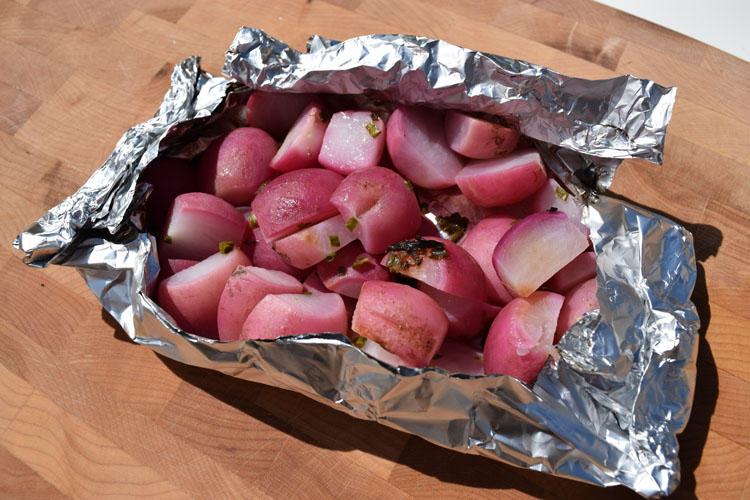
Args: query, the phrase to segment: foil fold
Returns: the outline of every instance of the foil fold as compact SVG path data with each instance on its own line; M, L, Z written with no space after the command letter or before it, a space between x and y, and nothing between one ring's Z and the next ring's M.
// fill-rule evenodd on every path
M42 217L13 242L29 265L43 267L51 263L75 266L97 297L133 340L175 360L249 380L294 390L332 407L419 436L444 447L603 486L624 485L647 497L671 494L679 483L678 434L688 422L694 390L699 321L690 298L697 274L691 234L666 218L603 195L622 159L638 157L661 163L664 138L676 91L630 75L597 82L571 78L534 64L461 48L431 38L375 34L341 42L311 37L307 53L300 53L259 30L242 27L227 53L224 72L231 80L201 72L197 56L176 65L170 90L153 119L129 129L106 161L77 192ZM141 232L138 211L150 189L137 181L142 170L158 155L191 157L205 149L212 139L242 123L241 109L253 88L277 92L313 92L355 94L378 100L516 116L522 133L535 140L548 165L585 204L583 221L590 229L596 255L599 310L589 313L568 331L558 346L559 360L550 359L531 389L509 376L455 376L436 368L392 368L368 357L339 334L308 335L264 341L218 343L181 331L148 295L159 269L153 237Z

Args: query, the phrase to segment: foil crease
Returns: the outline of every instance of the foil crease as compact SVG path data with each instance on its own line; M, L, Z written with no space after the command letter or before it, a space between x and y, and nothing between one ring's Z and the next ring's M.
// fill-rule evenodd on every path
M629 76L600 81L573 79L533 64L457 47L436 39L378 34L340 42L313 37L302 54L257 29L241 28L227 53L224 71L230 80L201 72L197 56L176 65L170 89L154 118L127 131L109 158L76 193L43 216L13 242L29 265L40 267L53 263L75 266L97 297L133 340L175 360L249 380L294 390L332 407L419 436L444 447L603 486L624 485L647 497L672 493L680 480L677 435L687 423L693 398L699 321L690 298L697 273L691 234L666 218L602 195L622 158L641 157L659 163L676 90ZM585 203L583 222L589 227L596 254L599 310L589 313L568 331L558 346L559 360L550 359L531 389L507 375L476 377L450 374L438 368L393 368L370 358L339 334L308 335L265 341L219 343L177 329L163 310L148 297L159 269L153 237L140 231L139 208L149 193L148 185L138 184L139 174L156 155L191 157L204 149L213 138L242 123L242 104L254 88L280 92L312 92L361 94L373 99L517 116L522 133L535 139L548 165Z

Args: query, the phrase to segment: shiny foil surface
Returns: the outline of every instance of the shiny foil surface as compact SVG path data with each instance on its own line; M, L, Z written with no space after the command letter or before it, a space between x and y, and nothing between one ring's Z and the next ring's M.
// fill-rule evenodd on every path
M675 90L629 76L600 81L570 78L538 65L457 47L437 39L377 34L340 42L313 37L302 54L257 29L242 28L227 52L224 72L231 80L202 73L197 56L176 65L171 86L154 118L127 131L109 158L76 193L51 210L13 242L29 265L40 267L53 263L76 267L98 298L134 341L176 360L249 380L291 389L350 414L417 435L442 446L557 475L606 486L622 484L647 497L672 493L679 481L677 433L686 425L692 405L699 321L690 298L697 274L691 233L667 219L603 195L622 158L638 157L661 163L665 131L674 104ZM454 376L438 368L392 368L368 357L339 334L308 335L267 341L223 342L204 339L178 329L148 295L158 271L154 237L140 231L140 212L150 186L137 183L140 172L158 155L190 157L202 151L214 137L242 124L241 109L254 87L270 91L356 94L373 102L417 104L515 116L523 134L535 140L548 165L585 204L583 221L590 229L596 255L599 310L589 313L568 331L557 347L560 356L549 360L531 389L510 376Z

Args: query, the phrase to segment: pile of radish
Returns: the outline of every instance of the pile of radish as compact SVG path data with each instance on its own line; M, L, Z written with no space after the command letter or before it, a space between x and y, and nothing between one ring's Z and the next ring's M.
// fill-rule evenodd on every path
M181 329L200 336L224 341L274 338L291 335L329 332L346 334L358 348L385 363L412 367L437 366L452 372L473 375L502 373L532 384L562 334L586 312L596 308L596 266L586 227L580 223L581 207L549 174L540 156L513 127L495 117L401 105L388 110L353 109L346 97L253 92L245 108L247 124L216 139L201 156L191 161L161 157L148 166L141 180L154 186L146 208L147 229L157 236L161 272L153 296Z

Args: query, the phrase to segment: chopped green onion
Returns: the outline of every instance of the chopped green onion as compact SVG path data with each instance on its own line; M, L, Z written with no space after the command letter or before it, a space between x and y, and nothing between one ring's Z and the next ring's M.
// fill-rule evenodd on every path
M261 192L261 190L271 181L266 181L258 187L254 194L257 195Z
M409 190L414 190L414 187L412 183L408 180L404 180L404 182L406 186Z
M367 257L363 257L359 259L358 259L353 262L351 268L356 269L361 266L367 262L369 262L369 258Z
M325 257L325 261L328 262L332 262L335 258L337 254L337 252L334 252Z
M509 226L510 227L512 227L519 222L519 219L515 219L517 220L512 221Z
M475 360L482 361L484 359L483 355L479 354L477 355L475 355L474 358Z
M555 188L555 193L558 197L564 201L568 201L567 200L569 196L569 193L567 192L562 188L558 186L558 187Z
M257 228L258 226L258 222L256 217L254 213L250 212L247 219L248 223L251 228Z
M303 291L302 294L305 295L312 295L312 292L308 291Z
M365 127L372 138L376 138L377 136L381 134L381 130L373 123L368 123Z
M329 243L331 247L340 247L340 243L339 239L337 235L330 235L329 238Z
M221 254L227 254L233 250L236 244L232 241L222 241L219 245L219 250Z
M360 349L363 348L367 340L366 338L362 336L358 336L355 340L353 345Z
M164 238L164 243L168 244L172 244L173 241L171 236L170 235L166 235Z
M346 267L342 266L340 266L337 268L337 272L339 276L344 276L346 273Z
M353 231L356 227L358 223L358 221L355 217L351 217L346 223L346 227L351 231Z

